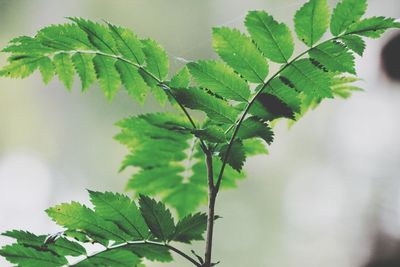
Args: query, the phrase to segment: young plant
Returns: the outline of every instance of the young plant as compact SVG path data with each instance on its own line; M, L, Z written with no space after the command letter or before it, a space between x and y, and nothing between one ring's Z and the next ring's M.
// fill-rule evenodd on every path
M3 51L9 53L8 64L0 72L1 77L26 78L38 69L47 84L55 74L68 90L72 88L75 72L79 76L84 92L97 80L107 99L111 100L121 86L138 102L143 103L149 91L162 104L168 102L181 112L171 113L152 113L124 119L117 123L121 130L116 139L131 150L122 164L121 170L130 167L138 168L126 188L134 191L138 201L117 193L88 191L93 209L76 202L60 204L45 211L65 231L51 235L39 235L19 230L7 231L3 235L16 239L16 243L2 247L0 254L12 263L21 266L143 266L143 257L151 261L168 262L173 260L171 252L183 256L191 265L209 267L218 264L212 257L213 228L216 218L215 205L220 189L234 187L239 180L244 178L242 167L247 157L268 152L264 145L273 142L273 121L284 118L297 121L308 109L317 107L324 99L350 96L351 92L361 90L351 84L357 80L353 54L362 55L366 46L363 37L378 38L389 28L400 28L400 24L393 19L382 17L362 18L367 6L366 0L343 0L336 6L331 16L326 0L310 0L297 11L294 18L295 31L299 39L306 47L303 52L295 56L293 36L288 26L278 22L266 11L250 11L245 19L248 35L227 27L213 28L213 47L222 60L213 60L190 62L168 80L169 67L167 53L154 41L149 39L141 40L130 30L108 23L100 24L80 18L69 18L70 24L54 25L41 29L34 37L23 36L13 39ZM190 243L195 240L202 240L205 233L205 252L203 257L193 252L193 256L176 248L174 242ZM91 244L101 245L103 249L95 253L86 253ZM204 112L204 117L195 119L189 110L198 110ZM269 74L269 64L280 64L277 73ZM176 223L166 205L174 208L179 218ZM208 203L208 213L196 212L204 203ZM320 41L329 27L332 35ZM161 202L149 197L156 196Z

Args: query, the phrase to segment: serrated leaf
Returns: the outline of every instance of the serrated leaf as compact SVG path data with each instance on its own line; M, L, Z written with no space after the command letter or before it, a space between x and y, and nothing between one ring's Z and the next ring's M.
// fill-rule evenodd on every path
M327 97L329 98L332 97L332 93L330 89L330 74L323 71L313 64L310 60L306 59L302 59L295 62L282 72L282 76L286 77L296 88L297 90L302 91L307 95L313 98L321 99Z
M193 133L198 137L203 140L205 140L214 143L223 143L227 141L227 138L223 128L219 127L215 125L210 125L203 129L197 129L193 130Z
M175 232L172 240L186 243L190 243L195 240L204 240L203 235L206 230L207 226L207 215L203 213L197 213L193 215L189 215L185 217L177 223Z
M243 140L243 145L247 156L254 156L262 154L266 154L267 155L269 153L262 140L257 138L252 138L254 139L249 139Z
M96 79L96 73L93 62L93 55L81 53L77 52L79 53L75 53L72 57L72 61L76 71L78 74L80 78L82 87L82 91L86 91L90 86Z
M400 22L396 22L394 18L386 18L381 16L379 17L373 17L361 20L353 24L347 29L346 34L354 34L372 38L378 38L387 30L393 28L400 28Z
M26 231L16 230L11 230L13 231L8 231L4 233L1 235L16 239L19 244L27 245L36 247L40 247L43 246L46 239L46 236L42 235L43 236L38 236L30 232Z
M168 100L168 96L162 87L161 87L157 85L150 88L152 93L155 98L160 104L162 106L164 106Z
M135 203L126 196L116 193L116 194L108 192L101 192L89 191L91 201L95 207L96 214L100 215L104 220L110 221L114 223L128 235L130 236L132 240L141 240L146 239L149 233L149 230Z
M148 244L129 244L126 248L133 252L140 257L143 257L151 261L166 262L171 262L173 259L168 249L164 246L162 246L150 243L146 243Z
M86 33L91 44L101 51L106 53L115 54L117 53L116 44L114 39L108 30L108 28L100 24L87 20L80 18L68 18L74 22Z
M13 58L13 59L10 63L10 64L4 67L0 70L0 76L3 76L13 78L25 78L32 74L39 66L40 64L40 61L44 58L40 56L39 57L35 56L34 57L28 56L21 56L17 58Z
M216 61L200 61L196 62L192 62L187 65L192 75L200 87L203 87L208 89L212 92L227 99L230 99L243 102L247 102L250 95L250 90L248 84L241 78L230 68L224 64L220 62Z
M59 79L65 86L68 90L71 90L73 85L74 73L74 68L72 60L70 55L65 53L61 53L54 56L53 60Z
M291 32L288 26L283 23L279 23L270 15L264 11L250 11L246 17L245 24L252 38L263 53L267 57L273 61L279 63L286 63L293 53L294 49L294 45Z
M355 35L346 35L340 38L340 40L350 49L359 55L362 56L366 47L365 41L359 36Z
M87 34L76 24L65 24L61 25L52 25L44 28L39 31L36 38L41 44L55 50L59 50L64 51L92 49L94 48L88 38Z
M82 230L90 236L95 240L101 243L106 244L108 243L108 240L113 240L119 242L127 241L128 238L125 233L118 228L114 223L106 221L92 210L81 204L76 202L72 202L69 204L61 204L54 207L46 210L47 214L58 224L72 230Z
M46 246L49 250L53 251L59 255L64 256L78 256L85 255L86 251L84 247L79 244L79 243L71 241L63 237L58 237L54 243L48 244Z
M93 61L95 68L98 80L99 80L100 86L108 100L112 99L121 85L121 82L119 74L115 67L116 60L112 58L102 55L96 55L93 59Z
M150 39L142 40L144 46L143 51L146 57L146 70L147 70L154 75L161 81L164 81L168 74L169 66L169 62L168 57L164 49L155 41Z
M243 166L246 159L245 151L242 142L238 141L234 141L232 145L230 151L229 150L228 152L229 144L227 144L221 147L219 155L222 161L226 159L226 162L234 169L239 172L240 172Z
M170 188L173 188L182 182L182 176L180 175L185 169L181 166L172 166L169 165L158 168L154 168L142 170L138 172L128 181L127 188L132 189L136 192L141 194L152 195L158 194L164 192Z
M303 42L310 47L314 45L324 34L328 28L329 20L329 8L326 0L310 0L305 4L296 12L294 20L295 24L295 30L299 39Z
M213 28L213 47L220 57L230 66L246 79L251 82L259 83L264 81L268 73L269 68L266 61L252 42L250 38L240 32L239 30L222 27L222 28Z
M205 204L207 200L207 187L204 181L206 173L201 170L198 174L203 178L202 185L193 180L197 179L193 177L195 174L191 177L189 183L182 183L173 187L173 188L164 199L165 203L166 203L172 206L177 210L179 217L183 217L191 213L197 209L201 204ZM195 170L192 171L195 172Z
M316 60L329 70L335 72L347 72L352 74L356 74L355 67L354 56L348 50L345 46L340 43L333 41L329 42L325 42L322 44L317 46L309 51L310 57Z
M141 195L139 200L140 208L141 213L145 220L153 235L163 241L169 241L171 238L175 230L175 224L173 220L172 216L169 210L165 206L162 202L158 202L146 196Z
M126 249L120 248L101 252L96 254L87 258L87 259L83 260L73 266L80 267L104 266L123 267L130 267L135 266L140 263L140 259L138 256Z
M269 125L261 121L259 118L255 117L250 117L243 121L241 125L241 127L238 132L237 137L241 139L248 139L256 137L259 137L263 139L266 143L271 144L273 140L274 136L272 130L269 126Z
M191 77L190 78L190 73L187 67L185 66L173 76L171 80L170 85L173 88L186 88L189 86Z
M128 92L128 94L140 103L143 104L146 98L149 87L143 79L136 68L130 64L122 61L118 61L114 64L116 68L119 73L122 83Z
M294 119L294 110L287 104L278 97L273 94L269 93L261 93L257 98L250 110L250 113L266 121L271 121L278 118L285 118Z
M46 84L48 84L54 76L55 72L55 68L51 60L47 57L43 57L38 63L39 63L39 69L42 76L43 82Z
M178 100L185 106L191 109L200 110L206 113L209 118L216 121L224 123L235 123L236 117L240 114L237 110L230 106L226 102L211 95L207 93L200 89L194 88L187 89L181 89L173 90Z
M19 266L33 267L44 266L63 266L68 263L65 257L56 256L49 252L45 251L39 251L33 248L28 247L18 244L12 244L14 245L9 245L2 247L0 251L0 255L6 258L10 262L18 265Z
M335 36L337 36L344 32L349 26L358 21L364 14L367 8L367 0L343 0L338 3L333 12L331 19L330 29L332 34Z
M108 22L109 29L111 30L111 34L115 40L116 46L120 54L125 58L139 65L143 65L145 61L145 56L142 49L143 45L133 32L127 29L113 25Z

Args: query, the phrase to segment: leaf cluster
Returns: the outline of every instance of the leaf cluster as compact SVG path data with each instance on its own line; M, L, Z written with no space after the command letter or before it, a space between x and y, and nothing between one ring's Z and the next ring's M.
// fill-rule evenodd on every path
M135 171L126 188L134 191L139 199L139 205L124 195L108 193L90 192L94 210L75 202L60 205L46 211L50 217L67 230L57 237L38 236L24 231L11 231L4 234L16 239L17 243L1 248L0 253L11 262L23 266L61 266L67 264L66 256L81 257L76 266L139 266L142 258L161 261L171 261L170 249L182 255L197 266L202 266L202 259L195 260L171 247L168 243L175 241L187 243L201 239L206 227L206 215L201 213L192 214L206 201L209 188L218 192L219 187L234 187L239 179L246 177L242 170L247 157L268 153L266 147L274 140L273 125L280 119L298 120L310 109L318 106L323 100L337 97L348 98L352 92L362 90L353 84L358 81L355 65L355 57L364 55L365 38L379 38L387 29L400 28L400 23L391 18L379 17L363 18L367 5L367 0L342 0L331 13L326 0L309 0L294 15L295 34L287 26L265 11L250 11L245 18L246 33L227 27L215 27L212 32L212 45L219 59L189 62L173 75L169 74L168 55L158 43L150 39L141 39L130 30L107 22L102 24L79 18L69 18L70 23L45 27L32 37L24 36L13 39L3 51L9 54L8 64L0 70L0 77L24 78L39 70L46 84L55 76L70 90L73 86L76 73L85 92L96 80L107 99L112 99L121 87L136 101L143 104L150 91L161 104L169 103L182 113L151 113L124 119L116 124L121 129L115 138L130 151L122 163L121 170L132 167ZM93 255L87 255L85 247L89 242L101 244L106 249ZM181 219L176 225L166 204L174 208ZM295 56L295 36L306 50ZM147 196L156 196L163 201L158 202ZM278 72L269 73L274 64ZM326 36L329 29L332 36Z

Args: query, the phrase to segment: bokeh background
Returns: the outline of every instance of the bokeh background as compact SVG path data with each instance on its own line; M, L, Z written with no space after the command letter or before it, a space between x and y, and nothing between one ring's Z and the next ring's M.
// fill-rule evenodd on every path
M397 34L391 31L378 41L369 41L365 56L357 61L357 70L364 79L360 84L366 92L358 93L348 101L327 101L315 111L311 112L289 130L285 121L277 125L275 142L269 149L271 155L252 158L245 164L249 178L241 183L239 190L222 192L216 212L224 218L217 222L215 240L215 259L222 259L221 266L286 267L392 267L399 266L400 241L400 85L383 72L382 48ZM80 93L77 80L72 92L68 93L56 78L46 87L37 74L25 80L0 79L0 232L12 228L25 229L39 233L55 232L59 230L46 216L44 209L57 203L76 200L88 203L86 189L123 191L130 172L118 173L119 164L127 151L112 138L118 130L112 124L126 116L162 109L150 98L143 107L132 102L122 90L112 103L107 102L96 86L85 94ZM164 46L170 55L172 69L176 70L186 60L216 58L211 48L211 27L222 25L243 28L242 22L247 11L254 9L266 9L278 19L294 27L291 19L294 13L304 2L295 0L129 0L68 0L0 0L0 46L4 47L9 39L21 35L32 35L41 27L54 23L64 23L67 16L80 16L99 21L103 19L131 28L141 36L154 38ZM368 15L381 15L400 18L400 0L369 0ZM400 44L396 43L392 57L399 61ZM9 243L9 239L0 237L0 246ZM179 261L166 266L188 266ZM10 266L5 260L0 258L0 266ZM0 62L4 64L6 55L0 55ZM197 251L202 252L202 245L197 243ZM329 1L333 7L337 1Z

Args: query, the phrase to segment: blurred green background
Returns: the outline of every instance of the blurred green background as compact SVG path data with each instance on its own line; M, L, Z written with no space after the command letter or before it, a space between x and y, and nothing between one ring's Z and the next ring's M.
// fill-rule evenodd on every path
M400 110L400 86L387 78L381 70L380 52L383 46L395 33L391 32L379 41L369 41L365 56L357 61L359 75L365 80L360 84L367 92L357 94L348 101L328 101L297 123L289 131L285 121L276 126L276 142L269 148L271 155L252 158L245 164L249 178L240 184L239 190L222 192L217 207L217 213L223 217L216 226L214 259L221 259L221 266L286 267L349 267L364 266L374 258L386 258L399 253L400 223L400 125L398 117ZM142 108L134 102L121 90L112 103L107 102L97 87L84 94L80 93L78 80L69 94L56 78L47 86L43 85L38 74L24 80L0 79L0 233L10 228L25 229L39 233L55 232L59 230L47 217L43 210L49 206L65 201L78 200L88 204L85 188L96 190L123 191L131 171L118 173L119 164L127 151L112 138L118 130L112 124L127 116L162 109L150 98ZM0 0L0 46L4 47L11 38L21 35L32 35L43 26L55 23L64 23L67 16L79 16L99 21L106 20L132 29L142 37L150 37L159 41L169 52L172 70L176 70L186 60L204 59L216 57L211 48L211 27L222 25L243 28L242 22L247 10L264 9L293 28L292 15L305 1L283 0L111 0ZM400 2L396 0L369 0L369 15L400 17ZM167 266L188 266L180 260ZM0 246L9 243L10 239L0 238ZM200 242L195 248L202 254L203 248ZM0 63L5 64L5 55L0 55ZM9 265L0 258L0 267ZM328 1L333 6L337 1Z

